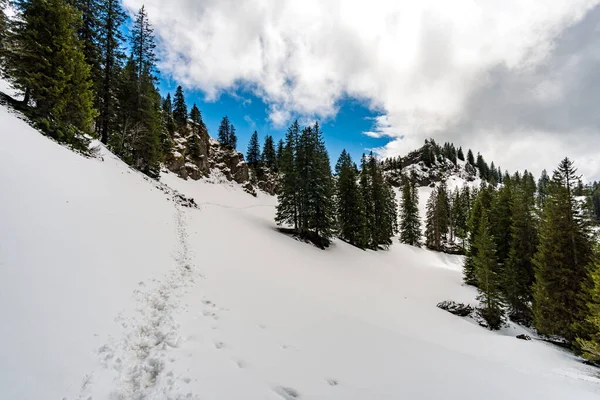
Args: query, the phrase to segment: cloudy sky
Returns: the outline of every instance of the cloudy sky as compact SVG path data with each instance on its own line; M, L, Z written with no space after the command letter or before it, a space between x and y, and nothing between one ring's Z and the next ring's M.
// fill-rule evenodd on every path
M145 4L159 42L162 92L172 90L178 83L184 87L189 102L198 102L210 130L225 113L231 116L239 130L241 151L253 129L280 136L292 119L323 121L328 147L334 160L342 147L348 147L356 158L365 149L375 148L381 156L403 155L420 145L429 136L440 142L450 141L482 153L486 159L512 171L528 169L537 174L544 168L552 169L562 157L570 156L587 179L600 179L600 34L600 9L598 0L423 0L419 1L279 0L123 0L128 10L135 10Z

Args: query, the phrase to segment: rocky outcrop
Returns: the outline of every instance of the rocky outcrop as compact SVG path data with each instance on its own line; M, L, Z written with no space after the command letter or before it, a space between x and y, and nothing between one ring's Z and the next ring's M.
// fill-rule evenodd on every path
M173 136L173 150L167 157L165 161L165 166L171 171L175 173L184 179L191 178L197 180L209 174L209 156L210 152L209 137L205 126L197 126L195 127L190 124L183 132L176 131Z
M190 124L184 133L176 132L173 136L173 149L165 161L166 168L184 179L190 178L196 180L206 177L213 171L219 171L226 180L235 182L241 185L245 191L255 196L257 188L271 195L277 194L279 187L279 181L278 174L264 167L257 174L249 168L244 159L243 154L232 148L221 144L218 140L210 138L204 126L195 128Z
M437 307L458 316L465 317L471 315L473 311L473 309L470 305L466 305L462 303L457 303L453 301L443 301L439 303L438 302Z
M210 146L209 169L219 169L228 180L242 184L250 180L249 170L248 166L244 160L243 154L230 147L221 145L217 140L210 138Z

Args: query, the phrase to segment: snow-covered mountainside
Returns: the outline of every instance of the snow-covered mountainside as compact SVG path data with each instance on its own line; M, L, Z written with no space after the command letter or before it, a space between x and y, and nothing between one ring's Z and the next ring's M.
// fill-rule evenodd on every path
M461 258L395 243L388 251L361 251L336 239L326 252L277 232L273 219L276 198L259 193L251 197L236 183L184 180L168 172L157 183L132 170L101 146L99 158L85 158L45 138L0 105L0 340L0 399L286 399L596 399L600 394L599 372L568 353L539 340L523 341L514 337L525 330L513 325L496 334L435 307L438 302L448 299L475 304L475 290L461 285Z

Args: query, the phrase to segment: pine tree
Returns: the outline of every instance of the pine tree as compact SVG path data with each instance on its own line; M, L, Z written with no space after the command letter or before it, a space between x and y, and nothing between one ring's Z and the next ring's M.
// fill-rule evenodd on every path
M276 155L273 138L271 135L267 135L265 139L263 148L262 157L262 161L265 166L272 170L276 167Z
M124 58L124 54L121 48L124 38L121 32L121 27L126 17L118 0L102 0L99 4L99 24L98 38L100 73L97 84L97 92L99 115L97 128L100 132L101 141L106 144L112 131L116 128L117 121L116 110L116 100L119 74L122 67L122 61Z
M468 246L463 270L464 274L464 282L469 285L473 285L477 286L478 283L476 275L474 260L478 252L477 244L475 238L480 229L481 218L484 211L489 213L493 199L493 187L482 184L482 185L473 203L470 213L468 223L468 236L467 240Z
M373 232L373 223L375 216L374 204L372 186L372 175L369 171L370 166L364 153L361 158L361 165L359 183L360 190L363 200L365 220L365 225L363 230L361 233L361 241L365 243L367 248L368 247L372 249L377 247L373 240L374 233Z
M469 149L467 155L467 161L469 165L475 166L475 161L473 153L471 149Z
M90 67L86 64L82 46L76 32L80 25L80 17L77 11L63 0L51 0L45 1L29 0L16 3L17 17L7 38L11 48L5 52L5 73L10 82L25 93L24 103L28 104L30 99L35 102L36 119L43 121L42 128L60 140L72 141L75 135L69 127L73 126L85 132L91 131L92 122L96 115L93 105L92 82L90 78Z
M136 67L136 71L138 76L146 75L153 78L156 70L157 58L154 51L156 47L155 40L152 27L150 25L147 13L143 5L134 18L134 24L131 37L132 57ZM138 105L142 100L138 98Z
M420 247L421 243L421 225L418 204L418 191L415 178L410 179L406 178L404 179L402 187L401 213L400 232L400 241L403 243L415 246Z
M162 112L165 130L172 136L175 132L176 128L173 116L173 108L170 93L168 93L166 98L162 102Z
M361 234L366 223L364 212L364 206L362 196L358 184L358 171L349 154L343 150L336 164L335 170L337 175L336 190L336 204L337 228L340 238L357 247L364 248L367 244Z
M504 320L503 305L501 294L501 287L502 279L501 275L498 271L498 266L496 258L496 250L493 238L490 232L489 227L490 223L486 211L483 210L481 217L478 234L475 237L475 241L478 251L473 260L478 284L478 290L479 294L477 298L481 305L479 310L480 316L484 319L491 330L495 330L500 328Z
M295 231L299 231L299 181L297 163L297 152L300 129L297 119L289 128L286 134L285 142L285 146L282 152L280 167L281 181L275 220L280 225L285 224L292 225Z
M205 128L200 111L196 104L193 104L189 117L191 121L191 135L189 141L190 142L189 147L190 155L194 161L198 161L201 155L200 140L199 136Z
M280 166L284 148L284 143L283 139L280 139L278 143L276 152L277 164L279 170L279 166Z
M188 113L183 91L181 86L178 86L175 93L174 97L173 108L173 118L178 130L183 133L186 134Z
M508 183L497 190L496 195L492 201L489 217L491 224L489 228L495 242L496 252L496 258L501 270L509 256L511 241L512 207L511 209L512 191L512 185Z
M237 139L236 132L235 128L233 124L230 124L229 131L229 136L228 143L230 147L234 150L237 148Z
M598 250L596 255L590 266L591 274L591 283L587 292L588 301L586 305L587 316L586 320L593 329L593 333L590 338L577 338L577 344L583 356L588 359L596 362L600 361L600 250Z
M546 199L548 195L548 190L550 182L550 179L548 175L546 170L544 169L542 172L538 181L538 205L543 208L545 205Z
M218 139L222 146L230 146L230 130L232 125L230 123L228 116L224 116L222 120L218 129Z
M534 281L534 274L533 257L535 253L537 244L537 231L533 205L529 199L527 192L522 188L518 187L513 190L513 195L511 199L512 220L510 234L511 234L509 256L504 268L503 291L509 310L509 316L511 320L528 325L532 320L533 316L529 305L532 300L532 293L531 289Z
M457 158L462 161L465 161L464 153L463 152L462 147L459 147L457 155Z
M101 53L99 43L100 29L102 22L100 19L100 11L101 5L100 0L69 0L69 3L80 13L80 23L77 31L86 63L90 66L90 75L91 79L94 83L94 92L96 93L100 84L101 72ZM96 109L98 106L97 101L95 103Z
M259 161L261 157L259 143L258 134L255 130L250 139L247 151L246 160L249 167L254 168L258 166Z
M570 341L574 340L578 333L582 334L582 328L579 324L585 311L584 297L581 293L581 289L589 278L588 270L592 255L592 243L585 219L581 218L573 193L573 188L578 178L572 162L566 157L554 173L548 188L548 192L539 231L539 245L533 260L535 267L535 282L533 288L533 301L534 323L539 332L546 335L558 335Z

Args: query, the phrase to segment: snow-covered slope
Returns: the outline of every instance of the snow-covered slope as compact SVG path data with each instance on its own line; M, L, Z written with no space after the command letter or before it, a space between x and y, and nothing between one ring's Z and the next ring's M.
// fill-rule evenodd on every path
M236 185L181 180L172 174L164 174L162 182L195 200L199 208L186 208L173 201L173 193L148 180L102 149L104 160L84 158L46 139L0 106L0 371L0 398L5 399L368 399L594 399L600 395L597 372L566 353L540 341L524 342L513 337L522 330L514 326L497 334L434 307L438 301L449 299L474 303L475 291L461 285L460 258L396 244L387 252L361 251L337 240L326 252L278 233L273 222L275 199L265 195L249 196Z

